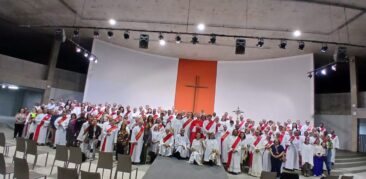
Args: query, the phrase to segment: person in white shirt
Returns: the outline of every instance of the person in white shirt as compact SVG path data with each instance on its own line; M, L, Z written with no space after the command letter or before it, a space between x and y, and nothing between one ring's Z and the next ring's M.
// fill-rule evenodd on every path
M201 137L201 133L197 132L196 134L196 138L193 141L190 149L191 151L190 160L189 158L189 163L193 164L195 163L199 165L202 165L202 159L204 151L204 141Z
M215 134L213 133L208 133L208 137L205 141L204 145L205 147L204 158L204 162L208 163L210 165L221 165L220 156L220 147L218 142L215 138Z
M180 132L180 134L175 137L174 152L174 156L179 159L184 159L188 158L189 154L189 149L190 143L188 138L185 134L185 130L183 129L181 129Z

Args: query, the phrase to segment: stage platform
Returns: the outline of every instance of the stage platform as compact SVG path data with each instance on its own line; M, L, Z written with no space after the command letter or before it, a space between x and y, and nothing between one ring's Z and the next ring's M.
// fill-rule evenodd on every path
M157 157L146 173L143 179L228 179L228 175L222 166L207 166L205 165L201 166L190 164L185 160L179 160L175 158L163 157Z

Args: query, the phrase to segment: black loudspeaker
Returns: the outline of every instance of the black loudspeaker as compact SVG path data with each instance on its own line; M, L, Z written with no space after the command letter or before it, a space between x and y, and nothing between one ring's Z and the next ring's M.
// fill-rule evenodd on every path
M141 34L140 36L139 43L139 48L148 49L149 39L149 35L145 34Z
M347 48L345 47L338 47L335 52L333 57L335 62L344 62L348 60L347 52Z
M282 173L281 174L280 179L299 179L299 174L293 173L288 173L284 172Z
M244 39L237 39L236 41L236 45L235 54L245 54L245 50L246 40Z

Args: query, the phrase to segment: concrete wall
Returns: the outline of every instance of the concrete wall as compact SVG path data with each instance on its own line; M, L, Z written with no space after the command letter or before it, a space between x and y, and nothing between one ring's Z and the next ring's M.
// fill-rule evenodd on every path
M50 97L51 98L58 100L59 99L64 99L66 101L68 99L73 99L81 102L82 100L83 102L83 94L82 92L78 92L74 91L61 89L57 88L51 88Z
M18 90L0 89L0 115L7 116L13 116L19 109L23 107L27 107L29 108L33 106L37 103L40 103L42 99L42 92L40 91L34 91L27 89L22 88Z
M360 92L358 95L358 106L361 108L366 108L366 92Z
M349 115L351 110L350 93L337 93L333 94L316 94L315 97L315 113L318 114L322 114L343 115Z
M335 131L339 138L340 144L340 149L345 150L351 150L352 141L349 139L351 139L351 135L350 131L352 130L352 119L351 115L315 115L315 125L318 126L320 122L323 122L328 130L335 130Z

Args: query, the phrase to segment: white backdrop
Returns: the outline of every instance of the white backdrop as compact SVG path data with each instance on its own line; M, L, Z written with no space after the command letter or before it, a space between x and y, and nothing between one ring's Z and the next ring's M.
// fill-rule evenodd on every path
M250 118L257 121L263 119L280 121L284 121L288 119L297 120L313 120L314 108L314 86L313 79L309 79L306 73L313 68L313 54L299 56L257 61L241 62L219 62L217 72L216 94L215 101L215 111L221 114L224 112L231 112L239 106L244 112L245 118Z
M94 40L92 52L98 57L98 64L90 63L84 95L84 101L95 103L102 103L106 102L113 103L115 102L124 105L129 105L136 107L148 104L153 107L171 108L174 104L175 91L178 65L178 58L173 58L158 56L130 50L122 47L117 46L98 40Z

